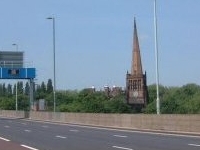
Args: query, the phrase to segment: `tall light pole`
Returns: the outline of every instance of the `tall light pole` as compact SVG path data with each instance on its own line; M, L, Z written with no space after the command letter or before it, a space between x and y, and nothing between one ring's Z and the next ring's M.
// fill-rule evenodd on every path
M158 65L158 45L157 30L157 9L156 0L154 0L154 22L155 38L155 51L156 67L156 87L157 95L156 104L157 114L160 114L160 106L159 91L159 73L158 68L159 70Z
M49 17L46 19L49 19L53 21L53 78L54 82L53 91L54 107L54 113L56 110L56 78L55 63L55 18L53 17Z
M18 44L14 43L11 45L16 46L16 51L18 51Z
M15 107L16 105L16 112L18 109L18 95L17 91L18 91L17 83L15 84L16 86L15 90L16 96L16 102ZM16 51L18 51L18 44L14 43L12 45L16 47Z
M12 45L16 47L16 51L18 51L18 44L14 43ZM12 62L12 68L14 65L14 63L18 64L16 63L18 62Z
M18 111L18 97L17 90L18 92L17 84L18 83L14 84L17 86L15 88L16 92L15 90L16 94L16 111Z

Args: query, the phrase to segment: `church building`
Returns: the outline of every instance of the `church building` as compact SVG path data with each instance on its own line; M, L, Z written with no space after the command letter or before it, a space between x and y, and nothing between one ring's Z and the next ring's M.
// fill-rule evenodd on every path
M132 59L131 68L131 72L130 74L127 70L126 79L126 97L127 103L137 110L141 110L143 108L147 105L148 98L148 94L146 76L146 72L143 74L141 57L140 52L139 42L137 32L136 21L134 18L134 27L133 42Z

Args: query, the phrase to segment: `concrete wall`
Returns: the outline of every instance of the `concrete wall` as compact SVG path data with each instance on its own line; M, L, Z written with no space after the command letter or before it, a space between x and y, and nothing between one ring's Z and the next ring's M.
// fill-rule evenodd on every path
M23 118L28 115L26 115L27 113L23 111L18 111L4 110L0 110L0 117L13 118Z
M103 114L81 113L63 113L55 112L57 113L51 112L31 112L28 114L22 111L22 112L0 110L0 118L1 116L8 117L14 117L21 118L26 117L30 115L30 119L37 120L48 121L59 122L77 124L92 125L97 126L108 127L123 128L128 129L151 130L158 130L172 132L192 132L195 134L199 134L200 136L200 114L194 115L159 115L137 114Z
M193 132L199 134L200 134L200 114L196 115L158 115L136 114L101 114L79 113L59 113L41 112L43 113L37 112L31 112L30 117L32 118L30 119L51 121L68 123L79 124L90 125L108 127L124 128L129 129L133 129L154 130L170 131L187 132Z

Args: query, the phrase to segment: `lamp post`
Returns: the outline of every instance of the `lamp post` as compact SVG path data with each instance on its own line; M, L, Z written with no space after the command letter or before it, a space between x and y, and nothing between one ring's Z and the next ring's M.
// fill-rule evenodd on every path
M16 105L15 103L16 107L16 112L18 109L18 90L17 83L15 84L16 86L15 90L16 96ZM16 51L18 51L18 44L14 43L12 45L16 47Z
M17 90L18 92L17 84L18 83L14 84L17 86L15 88L16 92L15 90L16 94L16 111L18 111L18 97Z
M56 73L55 68L55 18L53 17L48 17L47 19L54 21L53 22L53 78L54 82L53 91L54 107L54 113L56 110L56 78L55 80L56 76L55 78L56 74L55 71Z
M18 51L18 44L14 43L11 45L16 46L16 51Z
M154 0L154 22L155 38L155 51L156 67L156 89L157 93L156 91L157 95L156 104L157 114L160 114L160 106L159 91L159 78L158 63L158 46L157 31L157 9L156 0Z
M18 44L14 43L12 45L16 47L16 51L18 51ZM16 62L12 62L12 67L13 67L15 63L18 63Z

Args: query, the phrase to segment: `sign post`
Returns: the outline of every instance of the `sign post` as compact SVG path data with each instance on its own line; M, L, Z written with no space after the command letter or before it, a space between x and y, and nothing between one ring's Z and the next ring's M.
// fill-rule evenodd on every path
M33 102L33 93L34 79L36 75L36 69L34 68L24 68L23 65L23 54L25 53L18 51L0 51L0 79L28 79L30 82L30 104L29 109L31 112L31 106ZM16 86L16 112L18 109L17 90L17 83Z

